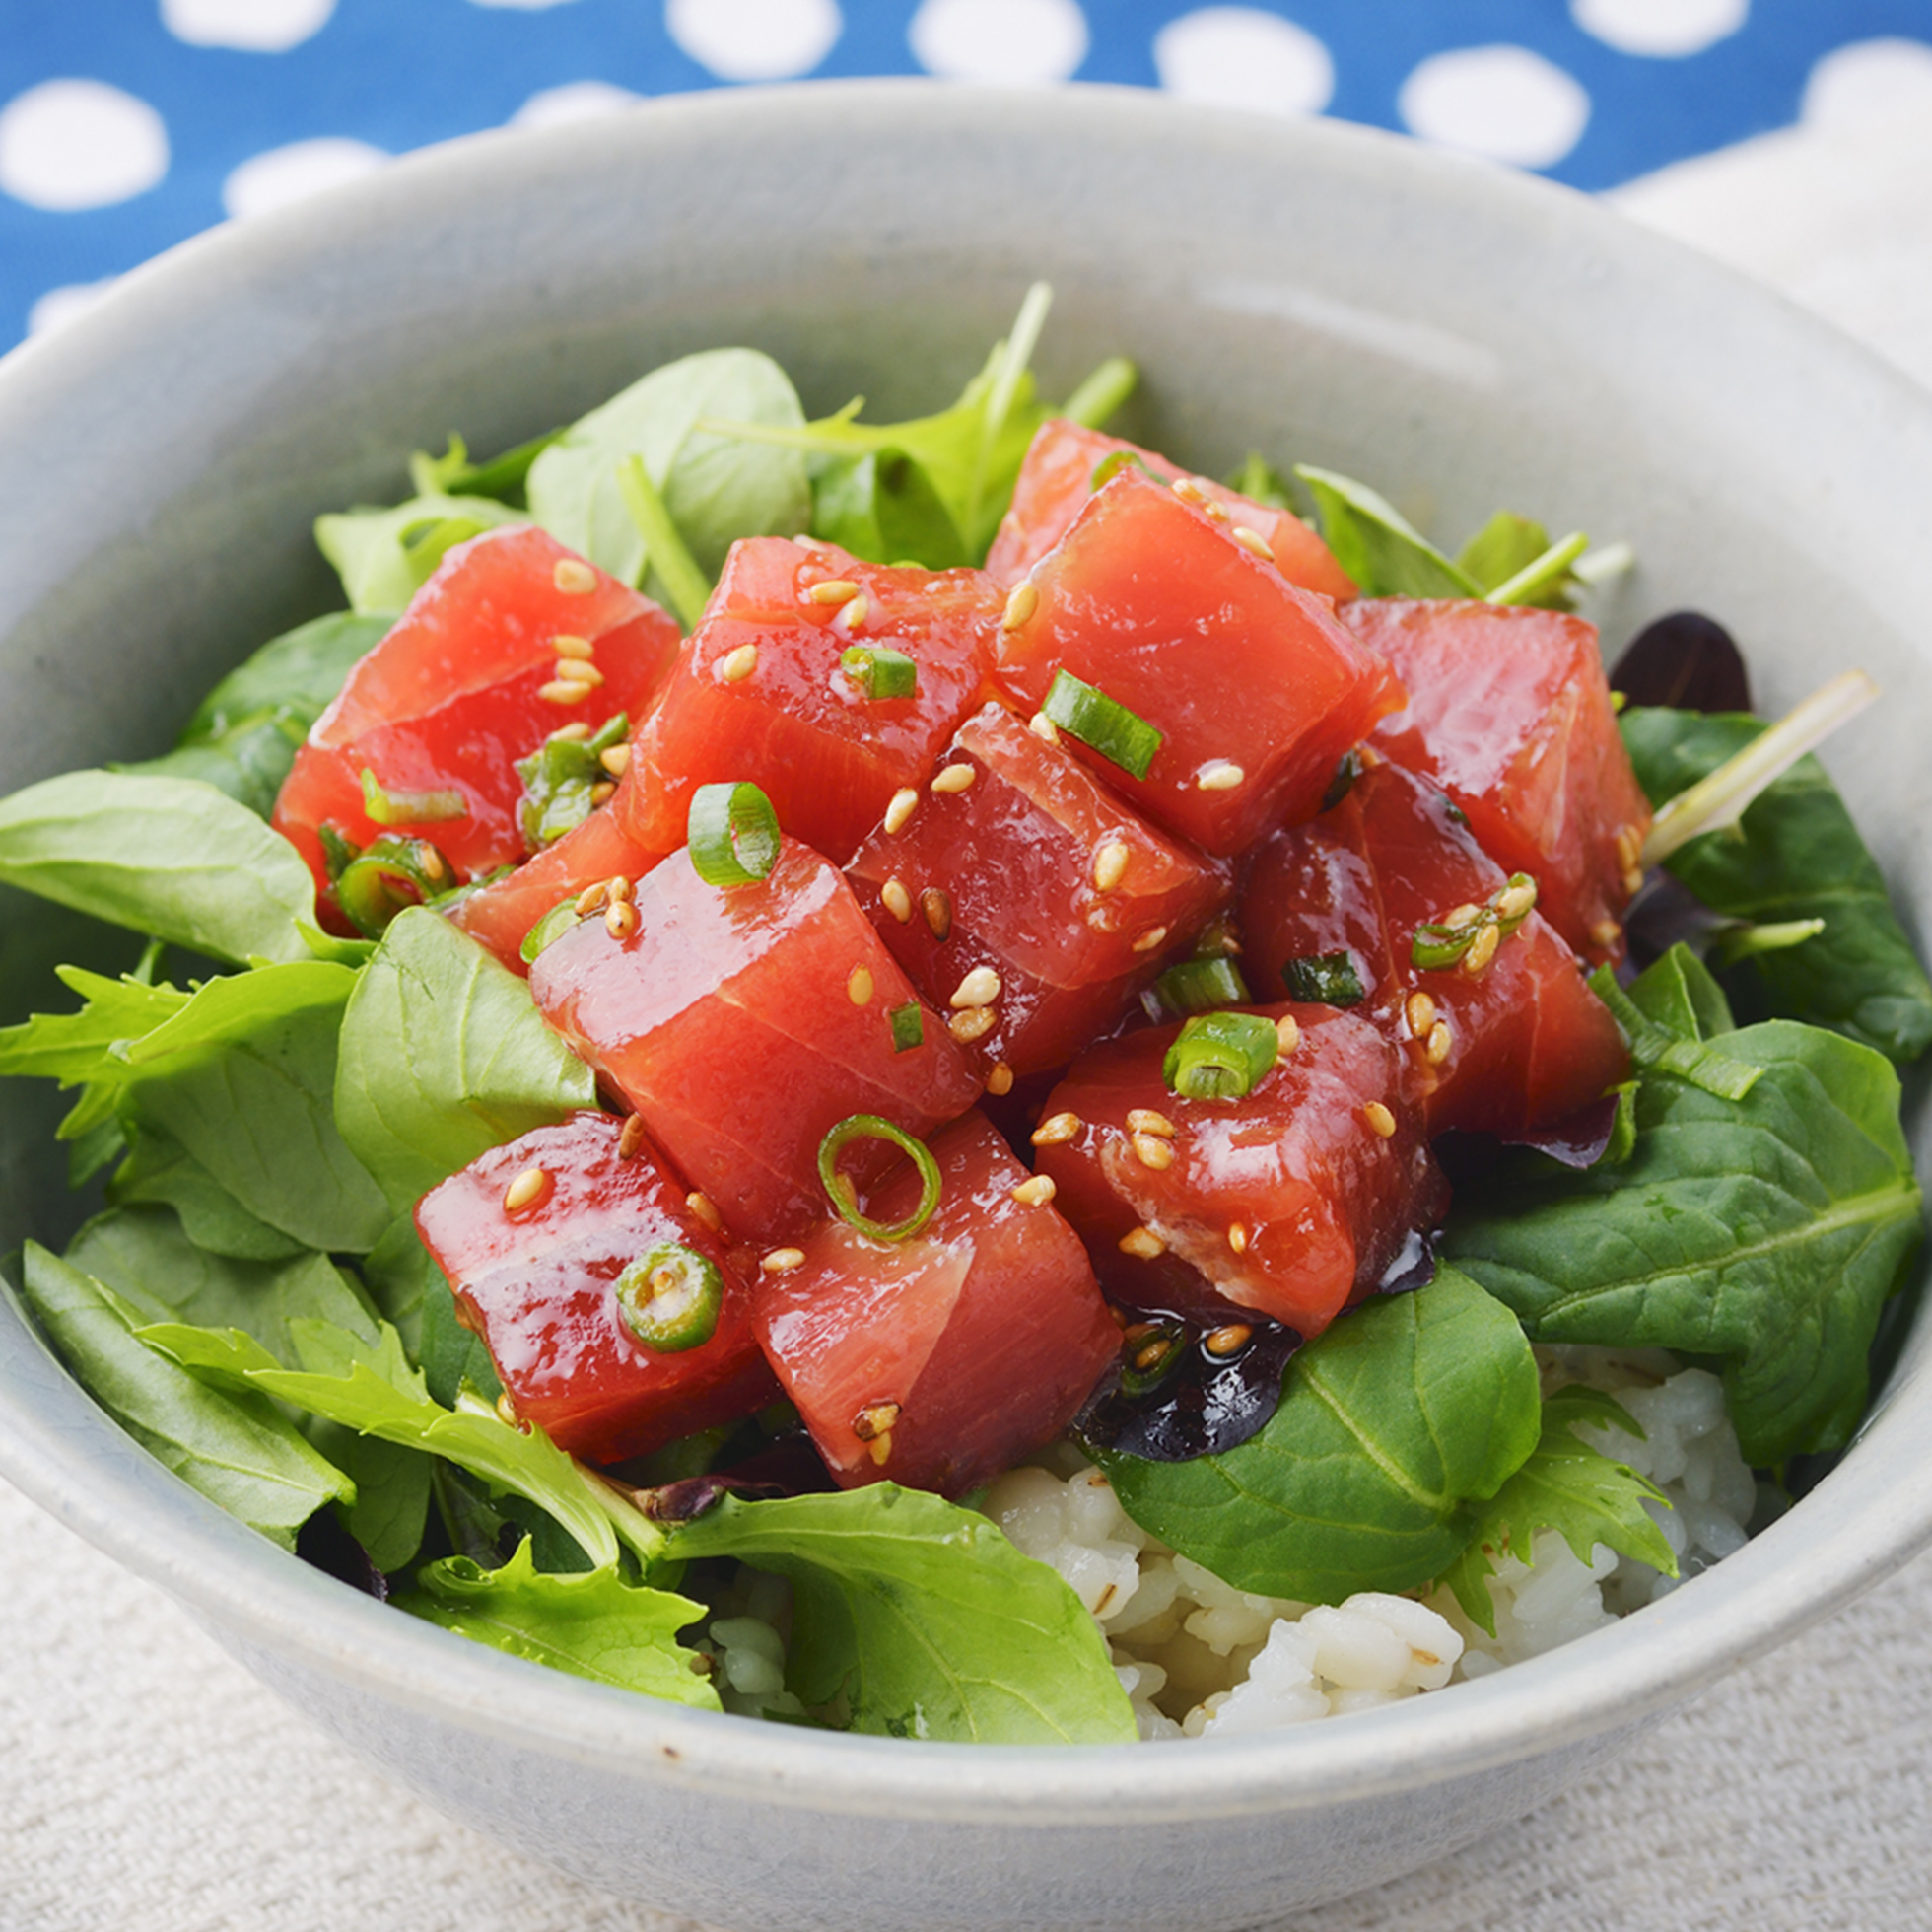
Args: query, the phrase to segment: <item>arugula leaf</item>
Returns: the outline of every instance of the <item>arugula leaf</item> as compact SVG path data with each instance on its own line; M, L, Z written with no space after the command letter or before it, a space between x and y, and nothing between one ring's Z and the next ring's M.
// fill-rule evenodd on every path
M155 1457L209 1498L268 1537L292 1549L295 1530L326 1502L353 1498L350 1480L325 1461L267 1401L216 1391L143 1346L134 1332L140 1315L104 1284L31 1241L23 1250L26 1299L56 1350L98 1402Z
M1440 1268L1431 1283L1415 1293L1372 1300L1339 1321L1290 1360L1279 1407L1261 1432L1234 1450L1179 1463L1157 1463L1103 1450L1096 1455L1130 1517L1241 1590L1335 1604L1357 1590L1403 1591L1439 1574L1467 1543L1478 1518L1476 1505L1493 1496L1535 1447L1540 1421L1537 1370L1528 1343L1511 1313L1464 1275Z
M468 1557L456 1556L429 1565L418 1576L416 1590L394 1599L402 1610L471 1639L550 1668L697 1708L722 1709L716 1690L696 1672L699 1656L677 1644L677 1632L704 1617L704 1605L666 1591L627 1584L614 1567L565 1576L537 1570L528 1538L503 1567L487 1572Z
M1536 1449L1482 1511L1470 1543L1442 1576L1468 1617L1492 1636L1496 1633L1495 1603L1486 1583L1499 1556L1511 1554L1533 1565L1533 1539L1541 1528L1558 1530L1577 1558L1587 1564L1598 1543L1673 1576L1678 1569L1670 1544L1644 1504L1669 1502L1652 1483L1574 1435L1577 1426L1616 1427L1640 1436L1637 1426L1610 1396L1585 1387L1567 1387L1552 1394L1544 1404L1542 1429Z
M1867 1356L1882 1306L1921 1232L1921 1200L1900 1127L1898 1075L1879 1053L1824 1030L1774 1020L1723 1035L1725 1057L1760 1070L1747 1097L1734 1102L1710 1095L1659 1066L1646 1073L1636 1098L1637 1144L1625 1164L1569 1174L1510 1161L1461 1192L1443 1242L1447 1256L1516 1312L1533 1340L1666 1348L1722 1360L1727 1401L1747 1461L1767 1466L1801 1451L1838 1448L1847 1441L1867 1403Z
M1021 1554L988 1519L934 1496L883 1483L851 1491L751 1502L728 1496L703 1516L669 1531L666 1554L673 1559L731 1555L793 1580L795 1612L787 1686L812 1706L849 1694L853 1729L873 1734L1001 1743L1079 1743L1132 1740L1136 1726L1097 1628L1068 1586L1051 1568Z
M1710 833L1688 842L1665 861L1668 869L1714 912L1754 924L1782 925L1821 917L1826 927L1806 943L1746 957L1723 975L1732 997L1748 1014L1791 1017L1829 1027L1903 1064L1932 1047L1932 987L1891 906L1882 874L1821 763L1807 755L1745 810L1736 834ZM1655 805L1706 776L1763 731L1763 723L1748 716L1632 708L1619 722L1639 782Z
M314 921L312 876L292 846L246 807L205 782L84 770L44 781L0 800L0 879L66 906L206 955L234 962L306 960L310 954L297 924Z
M557 539L628 584L647 583L648 548L625 505L617 475L626 458L638 456L700 571L715 579L732 540L772 532L789 535L806 527L812 508L804 458L794 450L758 445L702 428L703 419L723 418L789 429L803 425L803 413L790 380L773 360L747 348L707 350L661 366L569 427L529 467L526 484L531 516Z
M317 546L337 572L354 612L368 614L403 610L450 548L491 528L529 521L529 517L486 496L450 496L428 491L392 508L359 506L348 512L318 516L313 528Z
M1336 472L1299 464L1293 472L1313 493L1324 539L1342 567L1365 596L1402 596L1425 598L1474 598L1483 595L1478 582L1421 536L1385 498L1365 485Z
M309 731L341 687L353 665L379 642L395 621L390 615L338 612L319 618L269 641L213 688L189 722L175 749L158 759L107 767L113 771L202 780L266 819Z
M411 907L395 918L359 979L342 1025L334 1112L345 1141L380 1180L393 1217L411 1208L422 1194L489 1148L595 1103L594 1076L542 1019L524 983L433 911Z
M0 1031L0 1074L54 1078L64 1087L106 1080L115 1085L123 1084L126 1067L111 1054L115 1045L149 1032L188 1003L190 996L171 986L151 986L127 974L115 980L69 965L55 968L57 979L84 998L85 1004L77 1013L34 1014L27 1021Z

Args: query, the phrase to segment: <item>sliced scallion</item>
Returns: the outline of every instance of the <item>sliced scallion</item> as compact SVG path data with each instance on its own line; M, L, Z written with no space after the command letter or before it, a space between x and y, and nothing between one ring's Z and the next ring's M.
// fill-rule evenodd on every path
M530 928L519 947L519 955L525 963L533 963L550 944L580 923L573 895L554 906Z
M1281 977L1290 999L1300 1002L1351 1006L1359 1003L1367 997L1351 954L1346 949L1288 959L1281 968Z
M633 1260L616 1278L615 1293L620 1314L628 1330L644 1347L657 1353L682 1352L702 1346L712 1339L720 1318L724 1289L723 1274L714 1262L696 1250L680 1243L666 1242L654 1246Z
M923 1142L883 1117L860 1113L840 1122L826 1134L818 1151L817 1164L822 1185L835 1212L858 1231L876 1241L898 1242L917 1234L934 1213L941 1195L941 1179L936 1161ZM885 1224L864 1215L857 1207L849 1181L837 1171L838 1158L849 1145L863 1139L883 1140L901 1149L913 1160L922 1177L922 1193L914 1211L900 1222Z
M1101 458L1092 470L1089 485L1090 492L1096 492L1125 469L1138 468L1157 481L1162 480L1146 461L1136 451L1129 449L1118 449Z
M1185 1022L1163 1059L1163 1076L1170 1091L1190 1099L1238 1099L1246 1096L1274 1066L1280 1046L1276 1024L1258 1014L1224 1011L1197 1015Z
M840 668L868 700L902 699L917 696L918 670L916 662L909 656L887 647L859 645L850 647L841 654Z
M1248 1004L1251 996L1239 970L1230 957L1219 955L1188 959L1166 970L1154 982L1153 993L1162 1010L1174 1016L1183 1017L1236 1004Z
M1063 668L1059 670L1040 709L1050 722L1137 779L1144 779L1165 735L1098 688L1087 684Z
M758 883L768 876L777 861L781 844L779 823L769 799L760 788L747 782L722 782L699 787L692 799L687 820L687 840L692 866L706 883L721 889Z
M894 1053L902 1053L917 1048L924 1043L924 1026L922 1009L919 1000L915 1000L889 1010L887 1016Z
M334 883L339 909L365 936L379 939L400 911L451 890L456 881L451 867L439 850L426 841L385 834L348 860Z
M453 820L467 816L467 804L461 792L449 789L413 792L385 790L370 768L361 769L360 780L366 815L375 823L387 826L424 824Z

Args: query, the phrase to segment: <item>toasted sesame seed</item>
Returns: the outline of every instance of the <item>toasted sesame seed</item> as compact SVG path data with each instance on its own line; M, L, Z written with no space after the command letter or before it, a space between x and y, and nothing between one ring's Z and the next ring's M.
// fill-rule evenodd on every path
M575 635L561 634L551 639L551 648L558 657L573 660L590 660L594 655L594 647L589 639Z
M1119 1251L1137 1258L1151 1260L1157 1258L1166 1252L1166 1244L1162 1237L1149 1226L1139 1225L1121 1238L1117 1244Z
M1138 1371L1145 1372L1157 1366L1171 1351L1173 1345L1167 1338L1163 1337L1148 1342L1133 1355L1133 1365Z
M869 612L869 600L862 594L859 594L842 604L833 620L834 627L849 634L856 632L862 628Z
M734 683L748 678L756 668L758 657L758 648L755 644L747 643L732 650L716 662L715 675L720 681Z
M1122 1318L1123 1343L1132 1346L1158 1332L1159 1324L1146 1320L1128 1322Z
M1128 1312L1116 1305L1108 1304L1108 1312L1118 1327L1124 1331L1130 1327L1130 1320Z
M1370 1130L1381 1138L1392 1138L1396 1132L1397 1125L1394 1115L1388 1107L1379 1101L1372 1101L1362 1106L1363 1117Z
M589 795L592 807L606 803L615 794L617 788L615 781L606 780L599 782L592 786Z
M998 973L989 966L978 966L966 974L950 997L950 1005L956 1009L989 1007L999 999L1001 991L1001 982Z
M910 895L902 881L895 876L888 879L881 888L880 897L887 910L902 924L909 923L912 913L912 903Z
M903 788L894 794L887 806L883 819L884 830L889 834L895 834L901 830L912 816L919 802L919 793L911 788Z
M608 881L599 881L584 889L574 903L573 909L579 918L587 918L601 909L607 900Z
M1128 1113L1126 1122L1129 1132L1135 1134L1149 1134L1170 1139L1175 1137L1176 1128L1170 1119L1156 1110L1137 1107Z
M1207 515L1215 522L1225 524L1231 522L1231 514L1226 505L1216 500L1209 500L1205 507Z
M1278 1049L1281 1054L1290 1054L1297 1050L1301 1036L1298 1021L1291 1013L1280 1017L1276 1023L1276 1029Z
M1149 1134L1141 1133L1133 1135L1130 1142L1137 1159L1144 1166L1156 1171L1162 1171L1172 1166L1175 1157L1173 1140Z
M889 1460L892 1448L892 1431L886 1430L874 1438L868 1445L868 1455L875 1466L883 1468Z
M1125 841L1116 839L1105 842L1096 849L1093 856L1091 875L1094 888L1101 892L1111 891L1122 882L1131 860L1131 849Z
M695 1191L687 1195L685 1204L688 1210L701 1222L714 1232L722 1231L723 1223L721 1214L708 1196L702 1192Z
M869 1405L860 1410L852 1424L853 1432L860 1440L869 1442L889 1432L900 1416L902 1405L889 1401Z
M931 790L936 794L949 794L962 793L971 787L976 778L976 768L968 762L946 766L931 781Z
M586 721L574 721L548 734L553 740L569 742L581 742L591 736L591 725Z
M541 685L536 695L544 702L559 706L576 704L590 696L591 686L575 678L566 679L560 678Z
M1168 928L1164 925L1157 925L1144 932L1131 942L1131 950L1137 953L1146 952L1155 949L1164 941L1168 934Z
M513 1428L522 1429L521 1418L508 1390L504 1390L499 1393L495 1406L496 1412L500 1419Z
M1022 579L1010 591L1001 617L1001 629L1007 632L1015 631L1027 623L1037 608L1039 597L1038 589L1032 581Z
M1495 900L1496 911L1502 919L1514 921L1526 917L1537 903L1538 891L1536 884L1532 881L1506 888Z
M1618 830L1615 841L1617 859L1620 869L1627 870L1637 865L1641 857L1642 836L1635 825L1626 823Z
M1608 918L1594 924L1588 933L1593 944L1601 950L1608 951L1614 948L1622 938L1623 930L1619 922Z
M1425 1038L1436 1021L1436 1004L1428 994L1417 991L1410 995L1405 1004L1405 1017L1411 1036L1417 1038Z
M864 1006L872 1000L874 990L874 979L870 970L862 965L854 968L848 978L847 987L848 996L852 1003L858 1006Z
M636 1157L642 1149L647 1138L645 1125L641 1116L634 1114L627 1117L620 1132L616 1149L618 1158L627 1161Z
M1429 1030L1425 1046L1425 1059L1430 1066L1440 1066L1448 1057L1452 1044L1451 1031L1446 1022L1437 1019Z
M553 1176L540 1164L522 1169L507 1187L502 1201L506 1213L516 1214L535 1206L548 1197L553 1187Z
M1059 743L1059 730L1054 722L1043 712L1035 714L1029 721L1027 729L1047 743Z
M1184 501L1198 506L1205 505L1208 500L1199 483L1186 475L1173 480L1170 486L1172 493Z
M1002 1096L1010 1092L1014 1083L1014 1072L1010 1066L1002 1062L998 1062L990 1069L986 1080L986 1091L996 1097Z
M1226 1232L1227 1244L1235 1254L1244 1254L1249 1244L1249 1232L1244 1223L1235 1222L1230 1224Z
M1226 760L1215 760L1205 766L1196 779L1197 789L1204 792L1215 792L1230 791L1242 786L1246 774L1240 765Z
M1482 972L1493 959L1500 940L1499 929L1493 925L1485 925L1479 931L1471 941L1461 963L1462 969L1466 974L1474 975Z
M598 576L590 565L575 557L565 557L557 560L553 567L552 578L555 588L565 595L585 595L595 589Z
M1481 919L1483 909L1473 904L1465 903L1454 908L1442 917L1440 924L1446 928L1457 929L1471 925Z
M1642 887L1644 874L1641 867L1633 865L1622 873L1622 882L1626 896L1633 897Z
M605 681L603 673L592 663L560 656L555 664L555 677L561 681L574 681L591 687L601 686Z
M426 878L433 881L446 877L448 868L442 855L432 847L425 850L418 862L420 869Z
M1265 561L1275 562L1275 550L1259 532L1246 525L1234 525L1230 531L1231 537L1245 549Z
M621 942L633 936L640 928L640 916L635 905L628 901L613 900L606 908L604 918L606 929L611 937Z
M607 747L599 753L599 763L613 778L622 777L629 767L633 750L629 743L619 743Z
M1081 1132L1083 1123L1077 1115L1070 1111L1063 1111L1048 1118L1039 1125L1030 1137L1031 1144L1038 1146L1061 1144L1070 1141Z
M1011 1190L1011 1198L1021 1205L1030 1207L1045 1205L1053 1200L1057 1191L1055 1181L1048 1175L1034 1175Z
M983 1037L994 1028L998 1019L997 1011L992 1005L961 1010L952 1014L947 1023L950 1036L959 1044L969 1044Z
M927 887L920 895L920 908L925 921L935 940L944 943L949 937L952 920L952 909L949 895L940 887Z
M608 898L612 901L629 901L635 899L635 888L633 883L625 874L615 874L604 883Z
M770 1274L779 1274L793 1271L802 1265L805 1259L803 1251L794 1247L782 1247L770 1251L762 1257L759 1265L762 1272Z
M1204 1345L1209 1354L1218 1357L1224 1357L1237 1351L1250 1341L1253 1332L1250 1325L1235 1323L1216 1329L1205 1338Z
M860 587L857 583L843 579L829 579L813 585L805 593L809 601L822 605L842 605L860 594Z

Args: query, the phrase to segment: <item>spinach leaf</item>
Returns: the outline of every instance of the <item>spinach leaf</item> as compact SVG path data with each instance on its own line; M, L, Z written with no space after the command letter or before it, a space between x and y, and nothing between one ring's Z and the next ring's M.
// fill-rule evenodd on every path
M1807 755L1745 810L1736 833L1709 833L1683 846L1666 861L1667 869L1715 912L1739 920L1775 926L1822 917L1825 930L1801 944L1753 954L1722 974L1732 998L1747 1015L1792 1017L1832 1028L1903 1064L1932 1046L1932 987L1892 908L1882 874L1822 765ZM1620 722L1639 782L1655 805L1710 773L1766 728L1749 716L1631 708Z
M1098 1458L1131 1518L1241 1590L1330 1604L1360 1590L1404 1591L1442 1572L1470 1540L1481 1510L1535 1448L1540 1422L1537 1370L1528 1343L1510 1311L1454 1269L1439 1269L1431 1284L1413 1294L1370 1301L1339 1321L1291 1360L1276 1413L1257 1435L1234 1450L1182 1463L1156 1463L1101 1451Z
M711 417L793 430L803 424L803 413L790 380L772 359L746 348L707 350L660 367L568 428L530 466L526 486L531 515L551 535L628 584L646 584L650 557L617 483L621 464L637 455L700 570L715 578L732 541L757 534L792 534L808 526L811 504L805 461L797 451L715 434L699 425Z
M1707 1042L1736 1029L1720 988L1690 948L1680 942L1653 964L1624 992L1608 966L1590 975L1590 986L1618 1022L1638 1069L1664 1070L1724 1100L1742 1100L1761 1075L1761 1069L1735 1059Z
M1534 1535L1545 1528L1558 1530L1577 1558L1587 1564L1598 1542L1670 1575L1677 1574L1676 1557L1645 1503L1669 1504L1655 1484L1574 1435L1577 1426L1618 1427L1628 1433L1642 1433L1610 1396L1579 1386L1557 1390L1544 1403L1542 1428L1536 1449L1481 1511L1472 1540L1442 1576L1471 1620L1493 1636L1496 1630L1494 1599L1485 1584L1499 1557L1512 1554L1531 1564Z
M614 1567L565 1576L538 1571L527 1538L505 1566L489 1572L459 1555L429 1565L419 1574L415 1590L394 1600L403 1610L480 1643L567 1673L698 1708L721 1709L717 1690L693 1669L701 1659L677 1643L677 1632L702 1618L705 1606L669 1592L626 1583Z
M884 1483L852 1491L750 1502L728 1496L707 1513L670 1531L666 1553L672 1559L730 1555L793 1580L795 1612L787 1685L809 1705L825 1705L847 1692L855 1731L918 1738L1007 1743L1084 1743L1133 1739L1136 1726L1098 1630L1069 1587L1049 1567L1019 1553L988 1519L934 1496Z
M452 1406L465 1386L492 1402L503 1392L501 1382L484 1340L459 1319L450 1286L417 1233L412 1214L404 1212L361 1265L364 1277L385 1319L397 1328L413 1359L421 1366L430 1395L445 1406Z
M1482 596L1481 587L1471 575L1425 540L1385 498L1365 485L1335 472L1299 464L1294 472L1314 496L1323 537L1345 571L1365 596L1400 596L1425 598L1472 598Z
M526 985L434 912L412 907L395 918L358 981L342 1025L334 1111L344 1139L380 1183L390 1208L383 1222L409 1209L423 1193L491 1147L595 1102L594 1077L537 1012Z
M304 1242L256 1218L167 1132L151 1122L144 1126L112 1180L109 1197L119 1206L158 1205L174 1208L189 1240L211 1255L247 1261L266 1262L288 1259L310 1252Z
M293 1548L295 1530L327 1501L353 1497L351 1481L324 1460L271 1405L257 1396L217 1391L142 1345L134 1332L141 1315L104 1284L30 1241L24 1251L25 1298L55 1348L98 1402L155 1457L209 1498L278 1543Z
M1867 1356L1881 1308L1921 1233L1921 1200L1898 1120L1898 1075L1880 1054L1824 1030L1773 1020L1723 1035L1724 1055L1761 1072L1742 1101L1719 1099L1659 1067L1646 1072L1636 1098L1637 1144L1623 1165L1559 1175L1543 1164L1505 1163L1461 1193L1443 1240L1446 1255L1515 1311L1534 1340L1665 1348L1722 1360L1728 1403L1747 1461L1767 1466L1797 1452L1843 1446L1867 1403Z
M812 533L861 558L882 563L915 560L929 570L946 569L973 562L954 518L925 470L905 452L890 449L840 458L823 465L813 479Z
M265 819L270 813L299 747L361 657L374 648L394 622L389 615L340 612L317 619L268 642L215 687L196 710L175 750L157 759L108 767L119 772L199 780L213 785Z
M217 959L298 961L311 956L298 925L314 921L312 876L292 846L246 807L205 782L84 770L47 780L0 800L0 879L66 906Z
M486 496L451 496L431 492L390 508L360 506L348 512L320 516L313 526L317 546L337 572L354 612L371 614L402 610L432 574L448 550L492 528L530 521L529 517Z

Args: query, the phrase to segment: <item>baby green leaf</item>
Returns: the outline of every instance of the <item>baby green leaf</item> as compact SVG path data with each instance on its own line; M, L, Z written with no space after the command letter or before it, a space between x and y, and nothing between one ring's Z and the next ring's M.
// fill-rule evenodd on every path
M840 458L825 464L813 478L812 533L859 557L883 564L912 559L933 571L969 563L967 545L943 500L919 462L902 451L886 450Z
M489 1572L459 1555L429 1565L419 1575L416 1589L396 1599L402 1610L512 1655L585 1678L698 1708L720 1709L717 1691L693 1668L699 1659L677 1643L677 1632L702 1618L705 1606L669 1592L626 1583L614 1567L564 1576L537 1571L527 1538L505 1566Z
M450 548L491 528L529 521L528 516L485 496L452 497L435 493L421 495L393 508L360 506L348 512L318 517L313 529L317 545L338 574L354 610L359 613L394 612L405 607Z
M1313 493L1324 539L1340 564L1365 595L1436 598L1475 598L1483 593L1471 576L1422 537L1386 499L1365 485L1335 472L1299 464L1294 471Z
M1498 1557L1512 1555L1533 1564L1533 1538L1543 1528L1558 1530L1578 1559L1588 1564L1598 1543L1673 1576L1677 1573L1676 1556L1645 1503L1669 1504L1652 1483L1574 1435L1577 1426L1616 1427L1636 1434L1635 1425L1611 1397L1585 1387L1558 1390L1544 1404L1542 1429L1535 1451L1481 1511L1471 1541L1443 1576L1466 1614L1492 1636L1496 1629L1494 1599L1485 1585Z
M1743 1100L1723 1100L1658 1067L1646 1073L1636 1099L1637 1144L1623 1165L1557 1174L1545 1163L1509 1163L1461 1193L1444 1240L1448 1256L1517 1313L1533 1340L1661 1347L1723 1360L1727 1400L1748 1462L1770 1465L1795 1452L1843 1446L1866 1405L1868 1352L1882 1305L1921 1233L1921 1201L1898 1121L1898 1076L1879 1053L1822 1030L1774 1020L1723 1036L1725 1057L1760 1071Z
M730 1555L793 1579L795 1607L788 1686L808 1704L821 1706L847 1691L856 1731L917 1738L1006 1743L1082 1743L1132 1740L1136 1728L1099 1632L1070 1588L1047 1566L1020 1554L989 1520L940 1498L885 1483L842 1493L748 1502L729 1496L705 1515L670 1531L666 1553L672 1559Z
M408 1210L422 1194L489 1148L595 1103L594 1076L544 1022L522 982L434 912L414 907L398 915L361 975L343 1020L335 1091L335 1116L347 1143L381 1184L393 1215Z
M1454 1270L1444 1269L1416 1293L1369 1301L1338 1322L1291 1360L1276 1413L1261 1432L1233 1451L1173 1464L1103 1452L1098 1458L1133 1519L1241 1590L1332 1604L1358 1590L1406 1590L1441 1572L1470 1539L1481 1503L1491 1497L1532 1452L1540 1424L1537 1372L1528 1344L1509 1310Z

